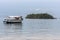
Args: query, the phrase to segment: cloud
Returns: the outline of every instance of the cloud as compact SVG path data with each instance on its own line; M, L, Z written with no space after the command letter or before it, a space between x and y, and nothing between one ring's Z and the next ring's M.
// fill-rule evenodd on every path
M36 9L34 10L39 11L41 9Z
M41 9L39 8L31 8L28 10L33 10L38 11Z

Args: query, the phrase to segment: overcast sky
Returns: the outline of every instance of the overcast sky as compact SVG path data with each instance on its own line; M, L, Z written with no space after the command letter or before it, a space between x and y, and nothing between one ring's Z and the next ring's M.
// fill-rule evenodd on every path
M0 2L59 2L60 0L0 0Z
M25 12L29 12L27 10L27 8L31 9L31 8L35 9L34 8L37 10L41 9L40 10L40 11L48 10L46 11L51 12L55 15L60 16L60 10L59 12L60 8L60 0L0 0L0 11L1 9L0 13L4 11L5 12L9 13L10 10L11 14L13 12L17 13L18 12L19 13L21 12L19 11L24 12L22 10L25 10ZM42 10L42 9L43 9L44 10ZM15 11L12 11L13 10ZM17 11L17 12L16 12L16 11Z

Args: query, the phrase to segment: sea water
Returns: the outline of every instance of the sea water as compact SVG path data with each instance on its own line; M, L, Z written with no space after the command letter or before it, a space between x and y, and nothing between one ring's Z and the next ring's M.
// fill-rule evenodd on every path
M60 38L60 19L24 19L22 23L18 23L10 24L6 24L2 22L0 22L0 39L2 40L6 39L7 40L11 40L9 39L13 40L59 40ZM2 21L2 20L1 19L1 21ZM16 38L17 39L15 39L15 38Z

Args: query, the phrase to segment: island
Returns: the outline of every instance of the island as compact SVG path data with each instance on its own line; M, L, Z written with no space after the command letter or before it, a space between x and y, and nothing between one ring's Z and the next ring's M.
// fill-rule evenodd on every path
M38 13L34 14L28 14L26 17L26 18L31 19L55 19L53 16L47 13Z

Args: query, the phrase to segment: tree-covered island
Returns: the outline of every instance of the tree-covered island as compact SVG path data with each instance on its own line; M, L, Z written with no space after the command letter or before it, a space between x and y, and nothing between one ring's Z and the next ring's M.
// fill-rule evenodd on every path
M26 17L26 18L31 19L55 19L53 16L47 13L38 13L34 14L28 14Z

